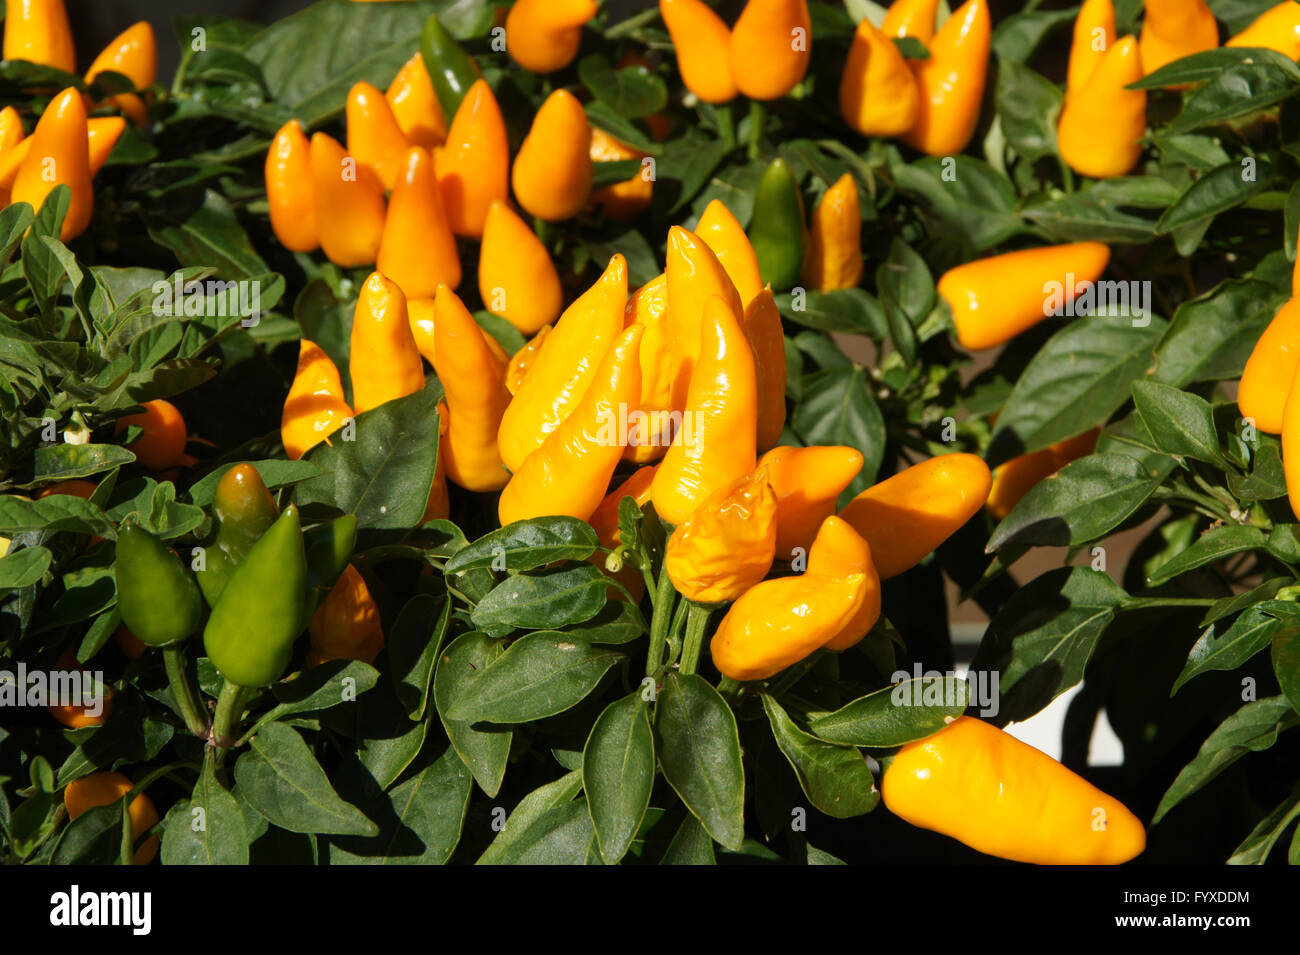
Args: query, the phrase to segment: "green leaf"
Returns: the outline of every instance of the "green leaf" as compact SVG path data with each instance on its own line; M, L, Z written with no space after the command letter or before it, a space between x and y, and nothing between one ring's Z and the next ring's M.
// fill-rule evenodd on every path
M529 848L534 840L542 835L543 830L535 828L536 824L554 809L575 805L574 798L581 791L583 784L581 772L576 770L533 791L523 798L511 813L494 840L475 863L479 865L513 864L522 852ZM585 812L585 804L575 804Z
M832 744L819 739L799 728L774 698L764 693L762 697L764 708L778 746L789 762L803 791L818 810L834 818L848 818L871 811L879 801L879 795L864 757L855 747Z
M999 66L996 93L997 109L1003 131L1009 144L1022 156L1032 161L1057 153L1056 123L1062 105L1063 95L1057 86L1027 67L1012 61L1004 61Z
M450 622L451 600L439 599L427 594L418 594L405 605L388 634L385 642L395 691L407 715L413 720L423 720L438 656Z
M48 569L53 559L53 553L44 547L36 546L10 552L0 559L0 591L21 589L39 582Z
M161 860L164 865L247 865L249 861L249 839L239 802L217 781L213 760L204 760L203 768L190 799L178 801L166 815L161 850Z
M595 54L583 58L578 65L578 77L595 98L622 116L633 119L647 116L660 111L668 104L668 90L663 81L644 65L635 65L616 70L604 54Z
M1179 388L1196 382L1239 378L1256 343L1281 303L1275 289L1266 283L1252 279L1227 280L1208 293L1179 306L1156 350L1157 362L1153 379Z
M1275 176L1274 168L1266 161L1262 160L1251 168L1236 162L1231 162L1208 172L1193 182L1179 198L1162 216L1156 226L1156 234L1168 234L1176 230L1196 225L1204 226L1217 215L1242 204L1272 186Z
M1234 670L1271 644L1274 637L1284 625L1281 621L1257 608L1250 608L1240 615L1222 635L1216 633L1216 626L1209 627L1192 647L1183 670L1176 679L1170 691L1171 696L1194 677L1213 670L1222 671Z
M179 206L156 205L153 211L158 221L149 230L150 237L172 251L181 265L215 267L218 274L229 279L250 279L268 274L270 269L257 253L229 203L219 192L209 189L201 206L191 211ZM190 213L183 218L176 218L186 212Z
M1286 57L1274 51L1249 48L1222 47L1181 58L1156 70L1131 86L1136 89L1164 89L1213 80L1227 70L1248 61L1270 65L1295 79L1300 81L1300 69Z
M1257 824L1255 828L1236 849L1228 860L1228 865L1262 865L1266 863L1273 848L1293 821L1300 817L1300 786L1297 786L1287 798Z
M903 681L857 698L834 712L817 717L810 722L809 728L819 739L871 748L889 748L931 736L961 714L969 704L969 684L963 679L948 677L922 677Z
M501 641L491 639L481 632L473 631L456 638L441 654L434 677L434 701L441 723L458 755L470 770L478 784L489 797L495 797L499 791L506 770L513 731L508 727L474 727L470 721L450 719L447 714L457 704L475 699L476 682L488 667L505 652Z
M34 487L45 484L89 477L133 462L136 456L124 447L108 444L93 444L81 445L59 444L39 447L34 451L34 480L23 487Z
M512 575L496 587L478 603L471 616L476 627L493 632L515 628L531 629L566 625L590 620L605 606L608 579L601 570L590 564L580 563L556 571Z
M855 366L830 369L804 377L801 400L794 410L789 426L807 445L842 445L855 448L863 454L865 465L846 491L855 495L874 481L884 456L886 433L884 418L872 394L864 368Z
M1159 567L1148 579L1148 584L1157 585L1163 583L1182 573L1216 562L1226 557L1243 551L1261 549L1265 546L1265 537L1262 529L1247 525L1224 525L1209 529L1189 547Z
M1220 449L1219 438L1211 406L1204 399L1169 385L1146 380L1133 382L1132 389L1136 408L1154 442L1155 449L1172 456L1193 458L1227 470L1229 465Z
M1300 713L1300 637L1289 628L1277 637L1272 646L1271 656L1274 670L1284 695L1290 702L1294 710Z
M1206 126L1215 125L1267 108L1288 97L1300 84L1293 70L1289 72L1268 63L1241 63L1229 67L1216 74L1204 85L1191 94L1179 115L1160 132L1174 135L1188 133Z
M921 209L931 220L931 232L965 240L977 251L984 251L1027 229L1016 211L1018 199L1010 183L985 162L966 156L959 155L954 157L927 157L911 163L896 162L889 169L899 190L921 199Z
M88 501L69 495L54 495L36 500L26 500L11 495L0 497L0 534L11 537L24 533L36 531L58 532L65 531L116 539L116 529L103 510Z
M853 288L824 292L810 290L800 296L797 303L794 295L787 293L776 294L775 299L782 316L800 325L825 332L847 332L865 334L881 342L889 334L884 312L879 302L863 289Z
M612 703L603 710L593 726L583 751L582 775L588 806L602 856L608 864L615 864L626 854L648 808L656 774L656 764L653 736L647 707L639 691Z
M470 569L483 568L514 573L530 570L562 560L586 560L600 544L594 530L585 522L568 516L550 516L515 522L491 532L456 553L447 563L444 569L449 574L460 573Z
M257 721L256 728L292 715L315 712L351 702L378 684L379 674L375 668L361 661L349 660L332 660L306 669L291 681L278 683L272 688L278 703Z

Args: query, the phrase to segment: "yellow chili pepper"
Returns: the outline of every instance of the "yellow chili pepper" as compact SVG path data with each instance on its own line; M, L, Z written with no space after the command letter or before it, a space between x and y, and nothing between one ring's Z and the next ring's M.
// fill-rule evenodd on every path
M1258 47L1276 50L1293 60L1300 60L1300 5L1293 0L1286 0L1264 12L1240 33L1230 39L1225 45L1231 47Z
M1136 39L1130 36L1122 39L1114 45L1095 68L1086 84L1066 100L1058 124L1059 151L1064 161L1078 173L1096 178L1111 178L1125 175L1137 164L1142 152L1141 139L1145 136L1147 95L1144 90L1130 90L1125 87L1143 78Z
M488 310L506 319L523 334L528 335L555 321L563 306L563 293L558 273L547 249L529 226L503 200L492 200L484 225L478 270L478 281L481 298Z
M346 103L347 150L360 166L373 173L386 191L393 189L402 165L402 160L410 146L383 93L369 83L359 82L351 86Z
M920 107L915 124L903 139L908 144L932 156L946 156L960 153L970 141L978 121L985 84L991 41L991 23L987 0L967 0L940 28L931 41L929 59L912 61L920 95Z
M896 0L888 8L881 30L887 37L912 37L928 46L935 32L938 4L938 0Z
M404 297L399 286L375 271L364 283L355 309L350 341L350 369L355 413L359 415L384 403L419 391L425 384L422 360L411 331Z
M802 447L780 446L772 449L759 459L757 467L767 469L776 498L777 514L776 554L783 560L791 560L797 549L809 549L823 521L835 514L838 497L860 472L863 465L863 455L855 449L842 446L816 446Z
M754 355L758 393L758 406L756 444L757 450L765 450L776 445L784 429L787 414L785 399L787 372L782 322L770 284L748 304L741 322Z
M746 306L762 291L764 284L761 278L757 256L749 239L739 222L725 204L715 198L707 205L694 230L694 234L708 246L724 269L740 297L741 303Z
M104 165L125 129L126 120L121 116L91 117L87 122L89 166L92 179ZM20 169L30 152L34 137L18 139L8 151L0 151L0 190L11 189Z
M505 24L507 50L513 60L533 73L548 73L560 70L572 62L580 46L583 25L593 18L600 8L596 0L517 0L510 8Z
M352 564L348 564L344 571L313 615L308 625L310 640L307 656L307 666L314 666L333 660L357 660L371 664L384 646L384 634L379 610L362 576Z
M316 229L321 247L331 262L343 267L353 267L373 264L377 260L386 214L386 205L380 184L359 167L355 158L347 156L340 142L323 133L315 133L310 142L312 185L316 211Z
M618 408L633 405L640 391L639 349L643 328L635 325L620 334L602 360L591 383L573 413L528 456L501 493L498 512L501 524L547 515L568 515L584 520L590 518L605 497L607 487L623 453L623 445L618 439Z
M29 150L17 171L12 190L11 202L28 202L34 210L39 210L50 192L61 184L69 186L71 193L70 206L61 231L61 238L66 242L82 234L90 224L94 207L94 196L89 162L87 117L83 98L75 88L68 88L59 94L48 104L29 140Z
M63 0L6 0L6 13L4 25L3 60L20 60L52 67L67 73L76 73L76 54L71 30Z
M902 746L881 779L882 798L890 811L917 827L945 834L985 854L1033 864L1121 864L1139 855L1145 849L1145 831L1140 821L1123 805L1043 753L983 721L963 715L933 736Z
M619 221L631 221L647 209L652 201L654 181L649 175L647 167L643 166L636 175L626 180L602 187L591 194L590 203L601 208L608 217ZM592 127L589 154L594 163L646 158L646 154L623 143L596 127Z
M701 101L716 104L724 103L734 98L738 91L729 63L730 31L725 22L703 0L659 0L660 13L672 40L677 64L684 86Z
M540 107L515 159L512 170L512 186L520 206L531 214L548 221L562 221L572 217L585 206L591 194L593 171L590 153L591 133L582 104L568 90L560 89L551 94Z
M1067 97L1083 88L1117 39L1113 0L1085 0L1075 21L1067 75Z
M729 59L732 75L740 92L754 100L773 100L784 96L804 78L811 58L811 21L806 0L748 0L732 30L729 48Z
M774 557L776 533L776 500L766 470L759 469L714 492L672 533L665 550L664 567L678 592L688 599L700 603L720 603L732 601L761 581L770 570Z
M444 142L447 136L447 121L439 103L421 53L417 51L397 74L385 93L385 97L403 135L409 143L431 150Z
M150 22L140 21L121 33L97 57L85 75L85 82L90 85L101 72L110 71L127 77L137 90L144 90L155 82L157 69L156 39ZM148 114L144 102L135 93L123 93L110 98L110 102L140 126L147 126Z
M674 392L676 379L677 357L667 313L667 276L662 273L637 291L629 298L625 311L625 325L639 324L645 329L640 349L641 383L640 400L635 410L645 417L637 418L629 413L629 441L625 454L626 459L642 464L659 459L665 454L674 434L673 430L680 422L680 414L674 416Z
M604 498L588 520L604 548L616 549L621 543L621 532L619 520L619 510L622 500L626 497L632 497L640 507L651 501L652 482L658 467L649 465L640 468Z
M881 586L868 543L846 521L834 516L827 516L818 530L811 548L806 572L819 577L837 577L860 574L864 577L865 588L862 599L849 621L832 637L823 644L823 648L835 651L847 650L858 643L868 634L879 618L881 610Z
M1256 344L1244 369L1238 389L1238 407L1243 417L1253 419L1256 429L1269 434L1282 434L1285 407L1300 360L1300 298L1291 298L1277 313ZM1300 259L1295 270L1300 273Z
M456 243L443 206L432 155L422 147L411 147L402 159L394 189L390 198L377 261L378 270L397 284L408 298L432 297L442 283L454 288L460 284L462 274Z
M556 430L580 402L594 379L601 361L623 328L627 291L627 263L621 254L616 254L599 280L565 310L537 353L531 370L523 380L502 420L498 438L502 459L511 471L517 472L524 460Z
M665 272L667 283L668 319L679 357L673 407L683 407L696 359L700 352L701 324L705 304L714 296L720 297L739 322L745 311L738 292L716 255L697 235L674 225L668 233Z
M17 168L21 161L12 162L12 158L19 145L25 141L26 134L21 117L15 107L7 106L0 113L0 208L9 205L9 190L12 185L12 176L16 176ZM9 178L5 180L3 173L7 168L11 168L12 172Z
M752 470L755 465L758 400L754 355L731 305L716 295L705 303L702 319L701 344L686 399L682 426L660 465L654 481L653 499L657 513L670 524L680 524L715 490L726 485ZM670 276L670 319L673 311Z
M308 253L319 248L310 146L297 119L288 122L278 131L268 151L265 166L265 180L271 225L277 239L290 251Z
M1033 487L1071 462L1092 453L1100 433L1098 429L1093 429L1074 438L1056 443L1045 449L1016 457L994 470L991 490L986 505L991 516L999 521L1005 518L1015 506Z
M889 579L911 569L961 527L985 504L991 489L991 475L984 461L971 453L951 453L928 459L866 489L851 501L840 513L868 543L881 579Z
M1024 250L998 255L957 266L945 273L938 282L938 292L950 307L960 344L967 349L978 350L1001 345L1048 317L1057 306L1062 307L1100 277L1109 262L1109 247L1095 242L1082 242ZM1061 293L1055 297L1047 290L1052 283L1057 283Z
M507 388L512 396L519 391L523 381L534 365L537 356L546 337L554 327L550 325L545 325L521 348L510 358L507 371L506 382Z
M845 173L826 192L814 210L810 226L808 252L803 262L804 282L815 290L826 291L856 287L861 278L863 267L861 244L861 218L857 185L851 174Z
M320 346L305 338L301 340L297 370L283 409L281 428L282 441L290 460L298 460L310 449L338 430L354 413L347 403L337 367Z
M1289 502L1293 512L1300 520L1300 388L1296 388L1293 382L1288 391L1288 396L1285 401L1281 432L1282 455Z
M1216 48L1219 44L1218 26L1213 14L1203 0L1145 0L1143 24L1140 35L1140 53L1144 74L1149 75L1164 65L1193 54Z
M497 445L497 435L502 417L512 398L505 385L507 362L487 345L480 327L455 293L445 284L438 288L435 300L435 370L445 390L445 402L448 409L448 435L440 445L450 480L471 491L490 491L502 489L511 478L502 462Z
M435 159L445 208L454 233L462 236L481 237L488 209L492 200L507 200L510 163L505 125L496 99L486 81L479 79L471 86L452 120L445 143Z
M920 91L913 71L892 39L865 18L857 26L842 75L839 91L840 110L847 124L861 135L886 137L899 136L910 131L915 124L920 110Z

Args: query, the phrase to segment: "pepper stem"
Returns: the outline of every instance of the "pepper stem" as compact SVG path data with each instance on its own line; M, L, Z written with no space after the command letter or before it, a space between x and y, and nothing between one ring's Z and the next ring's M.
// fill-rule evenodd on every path
M761 144L766 116L766 108L761 101L751 101L749 111L748 148L747 152L749 160L757 160L761 154Z
M661 664L672 616L675 591L666 569L661 568L657 589L654 596L650 641L647 656L646 676L654 676Z
M684 674L691 674L695 673L703 644L703 639L712 608L691 602L687 614L686 630L682 651L680 671Z
M236 739L239 724L245 705L253 690L239 686L226 679L218 699L211 737L212 745L222 749L227 749L233 746Z
M186 659L182 649L182 643L178 642L162 647L165 668L170 689L190 732L201 738L207 738L210 728L206 712L195 687L188 677Z

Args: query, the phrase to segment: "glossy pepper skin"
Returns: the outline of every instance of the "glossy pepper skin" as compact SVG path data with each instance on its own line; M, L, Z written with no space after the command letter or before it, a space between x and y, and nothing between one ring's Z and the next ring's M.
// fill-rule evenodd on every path
M593 172L590 150L591 133L582 104L568 90L560 89L548 96L536 114L531 129L520 147L512 168L512 186L519 204L531 214L548 221L562 221L571 218L586 205L591 193Z
M1148 75L1171 62L1199 52L1216 48L1219 44L1218 27L1213 14L1203 0L1145 0L1143 25L1140 35L1140 53L1144 74Z
M861 574L865 578L863 596L854 613L838 632L823 644L824 649L843 651L857 644L868 634L879 618L881 610L881 586L868 543L847 522L835 516L828 516L818 530L811 548L806 572L817 577L838 577Z
M132 426L139 426L143 432L141 436L127 447L136 455L137 461L149 470L162 471L180 464L193 463L185 454L188 430L182 414L175 406L163 399L155 399L145 403L141 413L127 416L119 420L116 428L119 433Z
M754 355L758 396L756 448L761 451L774 447L779 441L785 425L787 413L785 397L786 393L787 373L782 322L771 288L767 286L745 309L742 325Z
M670 34L679 71L684 85L701 101L716 104L727 102L737 96L738 90L729 65L730 30L719 15L702 0L659 0L660 14Z
M280 678L290 658L294 641L303 628L307 579L306 555L297 507L291 504L250 550L230 578L204 629L204 645L209 659L230 682L240 687L263 687Z
M71 191L70 206L61 231L61 239L66 242L82 234L90 224L94 207L94 197L89 159L87 115L82 95L73 87L60 92L48 105L29 140L28 152L17 172L12 189L11 202L28 202L35 212L39 210L50 193L59 185L68 185Z
M446 142L438 154L436 163L439 182L448 219L455 234L475 238L482 235L488 209L493 200L507 201L510 164L505 124L496 99L486 81L478 80L470 87L453 118Z
M626 180L602 187L591 193L590 202L603 210L604 214L618 221L631 221L647 209L652 201L654 181L649 175L647 166L643 165L636 175ZM646 158L646 154L621 142L602 130L592 126L589 154L594 163Z
M20 60L56 68L66 73L76 73L76 56L73 38L63 0L6 0L6 13L4 24L3 60Z
M99 772L83 776L69 783L64 791L64 805L70 819L75 819L92 808L111 805L129 794L133 787L131 780L119 772ZM127 810L132 830L132 838L135 843L159 822L160 818L152 800L142 791L131 802ZM160 842L158 835L152 835L135 849L133 859L134 865L147 865L156 857Z
M347 151L360 165L374 174L386 190L393 190L410 145L399 125L384 94L368 82L358 82L350 89L346 103Z
M127 77L137 90L144 90L155 82L157 71L156 40L152 26L146 21L141 21L128 28L111 41L94 61L85 75L85 82L90 85L101 72L110 71ZM110 102L128 116L138 126L146 126L148 121L147 107L135 93L123 93L110 98Z
M757 469L767 469L776 499L776 552L778 559L789 561L795 556L795 549L809 549L822 523L835 513L837 499L863 468L863 455L855 449L842 446L816 446L802 447L780 446L769 451L758 460Z
M627 266L622 254L615 254L599 280L565 310L543 343L533 361L531 369L520 385L502 419L498 442L503 462L513 472L517 472L524 462L575 409L595 377L599 364L623 328L627 293Z
M503 200L493 200L489 206L484 226L478 269L478 281L481 298L488 310L504 318L523 334L530 335L555 321L563 306L563 293L558 273L547 248L528 225Z
M1075 172L1096 178L1112 178L1125 175L1138 163L1142 152L1141 139L1145 136L1147 95L1144 90L1130 90L1125 87L1143 78L1136 38L1125 37L1113 45L1093 71L1088 81L1065 102L1058 124L1058 141L1061 157Z
M644 414L645 418L634 422L629 414L629 442L625 452L626 459L642 464L657 460L663 456L672 440L674 398L678 360L668 313L667 276L662 273L632 294L625 309L626 325L638 324L645 328L640 348L641 394L636 410Z
M320 346L305 338L300 341L300 353L296 373L283 409L281 425L282 442L290 460L298 460L310 449L343 426L354 413L346 400L337 367Z
M461 48L435 15L430 15L422 32L421 41L421 54L434 92L444 117L454 117L468 92L481 77L481 73L473 59Z
M300 122L296 119L288 122L277 132L268 151L265 167L265 182L272 229L279 241L290 251L309 253L319 248L310 143L303 133Z
M506 386L512 396L518 392L525 378L533 366L547 335L552 331L553 326L547 325L541 328L531 339L510 358L506 377Z
M760 181L755 200L753 215L748 235L756 254L763 280L778 290L788 289L799 283L805 248L804 210L798 182L793 172L783 159L776 158L768 167Z
M811 57L812 29L806 0L748 0L732 30L729 48L729 59L732 75L740 92L754 100L773 100L785 96L805 77Z
M202 613L202 601L198 587L188 569L164 543L148 531L133 523L125 523L119 530L116 546L115 575L119 608L124 624L147 646L161 647L185 639L197 629Z
M412 145L431 150L444 142L447 134L447 120L436 94L422 55L418 50L398 73L384 94L405 139Z
M627 497L633 498L640 507L651 501L651 493L654 475L657 469L655 465L647 465L640 468L607 495L603 499L588 521L596 532L602 546L612 549L617 548L621 542L621 530L619 522L619 510L622 500Z
M756 460L757 386L753 352L732 309L721 298L713 297L706 303L703 316L699 358L691 378L685 406L684 426L676 435L655 476L652 498L658 515L671 524L681 524L713 491L729 484L753 469Z
M448 430L446 439L440 442L439 457L445 460L448 477L458 485L472 491L493 491L505 487L511 477L501 461L497 440L501 419L512 398L505 385L507 362L487 345L480 328L462 302L447 285L439 286L435 300L435 370L445 389L445 401L448 411Z
M456 242L444 209L432 155L422 147L410 147L402 157L388 208L377 259L377 270L398 285L407 298L430 298L443 282L455 289L460 283L462 274Z
M945 834L985 854L1026 863L1076 865L1121 864L1137 856L1145 849L1145 831L1140 821L1123 805L1043 753L982 720L962 716L935 735L903 746L883 775L881 786L884 803L894 814L916 826Z
M992 486L986 505L988 511L993 518L1000 521L1006 517L1020 500L1036 485L1071 462L1093 453L1099 436L1099 429L1093 429L1079 436L1056 443L1045 449L1016 457L994 470Z
M357 660L371 664L384 646L384 635L379 610L362 576L353 565L348 564L345 570L311 618L308 625L310 640L306 665L313 666L333 660Z
M349 358L354 410L358 415L384 403L419 391L424 385L423 363L410 328L404 297L399 287L376 271L368 277L362 288L354 314Z
M91 117L87 123L89 164L92 180L106 162L125 129L126 120L121 116ZM18 138L11 147L0 151L0 190L10 190L22 165L31 150L33 137Z
M599 4L594 0L518 0L510 8L505 24L507 52L519 65L534 73L550 73L566 67L576 56L581 40L582 26L599 12Z
M1238 389L1238 407L1243 417L1252 419L1257 429L1269 434L1281 434L1283 430L1284 410L1300 360L1300 299L1293 297L1279 310L1254 347L1243 372Z
M204 569L196 572L198 584L209 606L214 606L237 565L243 560L256 542L278 517L278 508L256 469L251 464L241 463L229 469L219 481L213 499L214 534L212 540L205 546Z
M934 36L938 6L938 0L896 0L888 8L880 30L888 37L913 37L928 46Z
M764 289L757 256L743 228L727 206L716 198L710 202L700 217L694 231L695 235L707 245L722 266L737 292L743 305L747 305Z
M911 62L920 94L920 107L915 125L903 138L906 143L931 156L947 156L962 152L971 139L978 122L986 79L992 29L987 0L967 0L940 28L929 45L931 58Z
M851 501L839 514L868 542L880 579L889 579L911 569L961 527L985 504L991 489L992 476L984 461L973 454L953 453L938 456L919 463L865 490Z
M920 91L912 69L892 39L865 18L857 26L841 78L839 93L840 111L849 127L864 136L893 137L908 133L916 123L920 108Z
M1300 5L1292 0L1286 0L1264 12L1240 33L1230 39L1225 45L1231 47L1258 47L1276 50L1293 60L1300 60Z
M625 447L618 439L618 409L633 406L640 393L639 349L644 328L635 325L620 334L606 354L580 403L556 430L522 463L502 492L497 513L502 525L544 515L569 515L586 521L593 514L602 501Z
M845 173L829 188L815 208L810 223L808 251L803 264L804 283L815 290L828 291L856 287L861 279L863 264L861 245L861 217L857 184L850 173Z
M972 350L991 348L1005 343L1046 318L1050 310L1049 293L1044 290L1047 283L1061 283L1062 297L1070 291L1072 278L1075 295L1081 292L1085 284L1095 282L1106 269L1110 254L1108 247L1095 241L1042 247L997 255L958 266L945 273L937 284L938 291L951 309L958 338L963 347Z
M1075 21L1067 75L1067 96L1071 96L1084 87L1097 67L1117 40L1113 0L1085 0Z
M739 320L743 315L743 306L739 294L722 265L709 247L697 235L674 225L668 233L665 271L667 296L668 320L679 358L673 401L673 408L683 408L690 381L699 353L704 309L707 302L716 295Z
M373 264L377 260L386 214L386 205L381 186L354 158L347 155L340 143L325 133L315 133L309 143L316 226L320 246L330 260L341 267L355 267Z
M776 499L766 471L761 468L712 493L673 533L665 546L664 567L678 592L693 602L710 604L733 601L763 579L770 569L774 558L776 534Z

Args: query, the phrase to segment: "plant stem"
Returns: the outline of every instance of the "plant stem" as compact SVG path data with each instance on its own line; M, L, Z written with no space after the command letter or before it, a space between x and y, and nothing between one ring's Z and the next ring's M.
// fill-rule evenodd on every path
M758 159L761 153L761 144L766 114L766 109L762 102L756 101L750 101L749 118L750 123L747 155L752 160Z
M687 612L686 633L683 645L680 670L684 674L691 674L695 673L702 647L705 632L712 608L697 604L691 603Z
M165 669L172 694L191 733L201 738L207 738L210 727L205 709L200 701L197 690L188 678L186 660L180 641L162 648Z
M717 105L716 110L719 133L728 146L733 148L736 144L736 135L734 118L731 103Z
M246 703L254 691L225 680L217 704L211 738L213 745L222 749L230 748L234 744L239 724Z
M1119 609L1124 610L1129 610L1165 607L1209 607L1218 602L1218 598L1169 598L1153 597L1151 598L1135 598L1123 603Z
M658 7L654 6L631 16L609 27L605 32L606 39L614 39L629 34L642 27L655 21L660 15Z
M667 571L661 568L659 582L653 598L653 611L650 640L647 657L646 676L654 676L661 664L671 619L675 592Z

